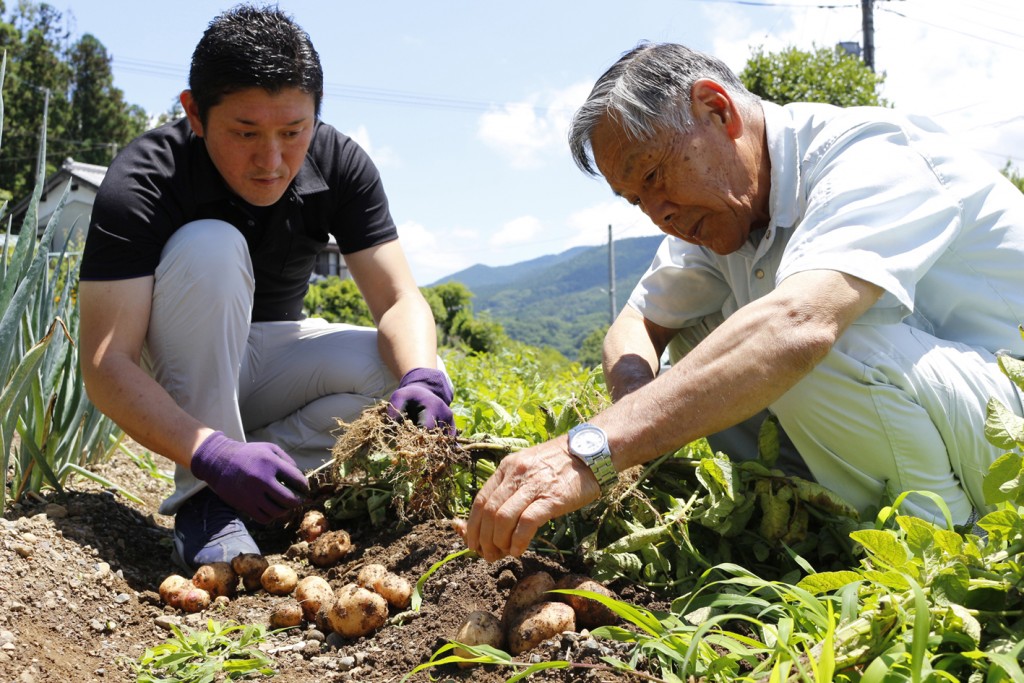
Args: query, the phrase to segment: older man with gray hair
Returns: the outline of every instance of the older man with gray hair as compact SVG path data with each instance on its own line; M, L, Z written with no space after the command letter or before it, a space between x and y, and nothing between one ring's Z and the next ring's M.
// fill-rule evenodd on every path
M1021 394L996 366L997 349L1024 355L1024 343L1016 329L1024 320L1024 196L993 168L926 119L883 108L800 103L780 107L751 95L722 61L676 44L642 44L619 59L599 80L572 122L569 145L582 171L603 176L615 194L638 206L668 235L604 341L604 370L615 404L568 434L507 457L477 496L470 517L460 528L468 545L489 560L522 553L541 524L596 500L620 472L704 436L735 432L756 415L774 414L812 475L865 513L879 505L884 490L932 492L943 499L958 524L986 509L981 480L1000 451L984 439L985 405L992 396L1023 415ZM930 498L911 494L901 510L927 519L940 513ZM681 351L669 370L659 373L659 357L670 344Z

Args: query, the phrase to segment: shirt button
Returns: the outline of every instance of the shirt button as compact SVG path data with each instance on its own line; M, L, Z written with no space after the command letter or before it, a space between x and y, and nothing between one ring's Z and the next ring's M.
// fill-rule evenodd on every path
M763 279L765 274L763 270L758 268L755 272L755 277L758 279Z
M255 222L251 219L247 221L247 223L250 227L255 225Z

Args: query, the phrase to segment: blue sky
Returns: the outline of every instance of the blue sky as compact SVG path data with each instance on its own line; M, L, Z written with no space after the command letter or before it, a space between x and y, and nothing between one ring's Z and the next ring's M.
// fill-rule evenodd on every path
M422 286L474 264L505 265L579 246L606 243L609 223L616 239L658 233L642 213L613 197L604 182L580 174L569 157L564 134L568 121L602 71L640 40L679 42L717 55L738 72L756 45L772 51L791 45L804 49L862 39L860 0L690 0L459 2L390 0L368 3L292 0L278 4L309 32L325 69L324 119L358 140L378 163L416 279ZM875 0L875 69L888 75L883 94L898 107L931 116L1000 169L1008 159L1024 169L1024 3L1019 0ZM190 54L210 19L235 2L184 0L158 5L125 0L56 0L53 4L70 18L72 35L94 34L113 57L114 80L128 101L156 114L168 110L186 84Z

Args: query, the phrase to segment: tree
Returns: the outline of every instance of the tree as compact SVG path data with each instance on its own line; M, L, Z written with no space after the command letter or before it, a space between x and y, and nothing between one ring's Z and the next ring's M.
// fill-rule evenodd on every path
M594 367L602 365L603 355L603 342L608 329L607 325L593 329L582 341L578 356L578 362L585 367Z
M70 105L65 97L70 83L71 68L61 57L69 35L61 26L61 13L48 5L34 5L23 2L17 5L11 21L0 30L0 48L7 52L8 76L4 83L5 128L4 137L4 155L0 162L0 187L5 195L16 200L26 196L35 183L37 151L40 147L41 126L44 119L44 108L48 108L47 123L47 142L48 158L64 159ZM56 168L55 164L48 164L49 169Z
M1003 175L1007 177L1018 189L1024 192L1024 175L1008 160L1001 171Z
M463 311L472 318L472 310L471 301L474 295L462 282L447 282L423 289L424 294L431 306L437 324L443 340L454 334L454 329L458 315Z
M81 145L75 158L80 161L102 165L109 164L119 147L142 133L148 124L146 112L137 105L126 105L122 91L114 86L111 65L111 59L104 46L92 34L86 34L72 48L70 59L73 75L71 106L72 116L68 134Z
M840 49L818 48L809 52L790 47L778 53L765 53L761 47L756 49L739 76L744 85L753 93L766 100L782 105L794 102L812 102L827 103L843 107L861 105L890 106L878 91L886 77L875 73L856 57Z
M322 318L333 323L344 323L365 326L374 326L374 321L366 303L354 281L350 279L342 279L336 276L330 276L310 285L304 300L304 308L309 316Z
M17 201L26 196L35 183L44 107L48 109L47 120L47 152L45 174L50 174L68 158L104 164L109 163L113 151L126 144L148 126L146 116L140 107L127 105L120 90L113 86L109 55L98 39L88 34L74 43L62 13L51 5L24 0L16 4L9 16L0 21L0 50L6 53L7 69L4 87L5 127L3 135L4 154L0 161L0 197ZM0 15L7 7L0 1Z

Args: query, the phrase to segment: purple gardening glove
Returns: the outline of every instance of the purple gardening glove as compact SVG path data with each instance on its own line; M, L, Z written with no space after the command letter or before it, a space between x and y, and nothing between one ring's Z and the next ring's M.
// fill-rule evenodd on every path
M191 471L198 478L206 482L214 493L226 503L260 523L265 524L303 504L303 495L309 492L309 482L291 458L278 446L266 442L246 443L232 440L219 431L210 435L199 447L191 459Z
M448 379L440 370L425 368L417 368L405 373L391 398L386 412L395 420L403 420L403 415L412 421L427 429L440 427L446 428L449 434L455 436L453 413L449 406L453 397L453 392Z

